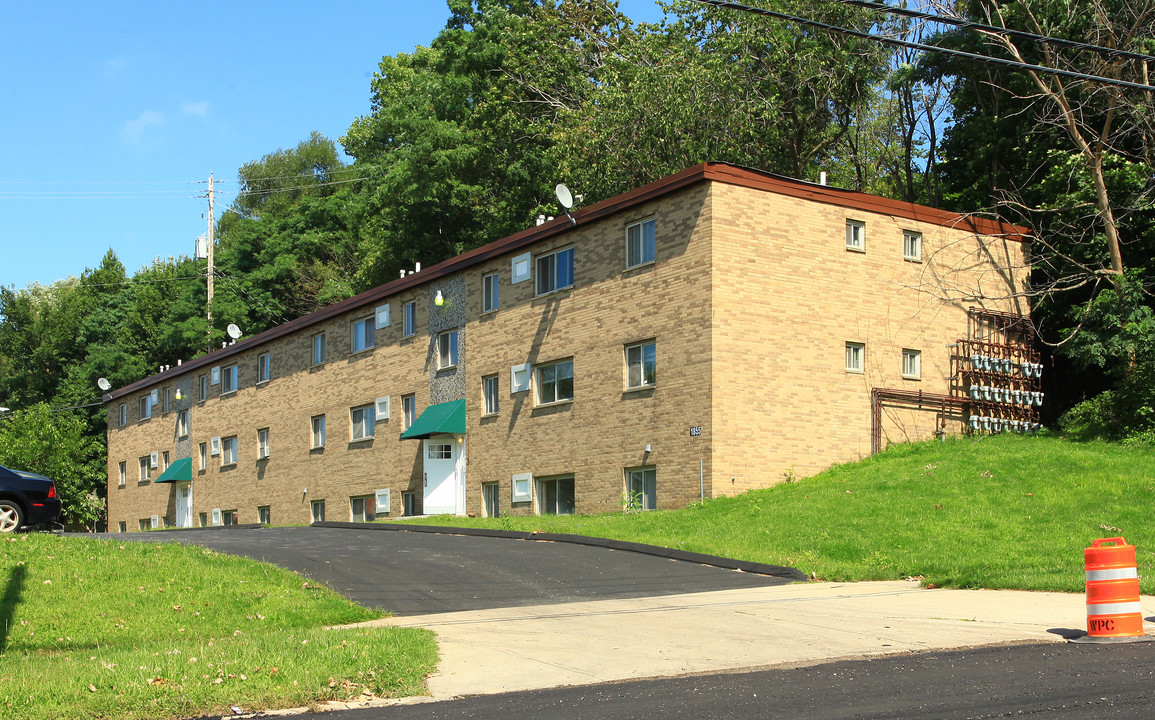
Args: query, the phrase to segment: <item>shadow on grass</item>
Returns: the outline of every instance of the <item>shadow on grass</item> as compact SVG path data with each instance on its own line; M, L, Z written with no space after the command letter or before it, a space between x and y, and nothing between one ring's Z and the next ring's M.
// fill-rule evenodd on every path
M0 653L6 652L9 633L9 629L13 619L17 605L21 603L26 571L24 565L18 565L12 569L2 597L0 601Z

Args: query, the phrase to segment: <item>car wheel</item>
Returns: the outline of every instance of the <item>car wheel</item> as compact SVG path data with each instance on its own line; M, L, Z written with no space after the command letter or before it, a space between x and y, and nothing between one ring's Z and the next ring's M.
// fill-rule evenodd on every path
M24 523L23 513L19 505L9 499L0 500L0 532L7 533L11 533L17 531Z

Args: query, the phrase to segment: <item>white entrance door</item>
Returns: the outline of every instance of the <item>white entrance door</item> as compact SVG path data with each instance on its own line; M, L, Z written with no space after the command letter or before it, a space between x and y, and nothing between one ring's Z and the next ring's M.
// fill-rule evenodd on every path
M192 527L192 503L191 482L180 482L176 484L176 501L175 506L177 527Z
M459 514L464 512L463 468L459 468L459 439L451 436L424 439L424 491L423 514Z

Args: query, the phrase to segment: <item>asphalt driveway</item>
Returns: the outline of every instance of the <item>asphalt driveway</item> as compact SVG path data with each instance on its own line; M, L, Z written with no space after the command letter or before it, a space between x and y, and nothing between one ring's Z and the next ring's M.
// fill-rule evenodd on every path
M117 540L191 543L276 564L324 582L359 604L393 611L400 616L586 601L647 597L780 585L801 579L801 574L788 568L741 563L625 543L580 539L576 542L533 539L518 533L487 533L492 536L392 530L382 527L328 522L325 526L282 528L240 526L116 535ZM747 571L706 564L738 565Z

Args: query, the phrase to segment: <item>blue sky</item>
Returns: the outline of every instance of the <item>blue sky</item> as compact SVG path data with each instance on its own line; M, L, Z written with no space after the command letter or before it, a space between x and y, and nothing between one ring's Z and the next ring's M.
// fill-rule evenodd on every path
M6 110L0 116L0 286L23 288L34 282L47 284L96 266L111 247L131 274L154 259L191 254L196 237L206 232L205 180L214 172L220 210L231 202L237 168L278 149L294 146L315 130L337 141L355 118L369 112L369 83L381 57L429 44L444 25L449 10L441 0L387 0L323 3L294 0L202 4L131 0L116 2L7 2L0 25L0 95ZM622 0L619 7L635 21L656 21L662 15L654 0Z

